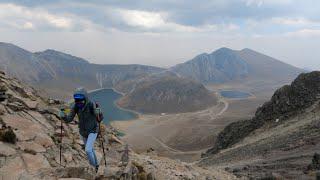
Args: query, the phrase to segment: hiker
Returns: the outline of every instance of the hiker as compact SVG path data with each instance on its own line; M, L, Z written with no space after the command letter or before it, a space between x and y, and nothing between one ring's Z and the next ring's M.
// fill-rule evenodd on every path
M59 114L60 114L61 119L62 119L67 123L71 122L74 118L77 113L79 120L79 132L83 140L85 147L85 151L87 155L90 165L92 165L98 172L99 165L94 149L94 144L98 135L99 131L99 124L102 119L98 118L97 119L97 114L96 110L95 105L92 101L89 100L87 92L84 88L77 88L74 93L73 98L74 96L74 105L71 107L70 114L66 115L64 111L61 110Z

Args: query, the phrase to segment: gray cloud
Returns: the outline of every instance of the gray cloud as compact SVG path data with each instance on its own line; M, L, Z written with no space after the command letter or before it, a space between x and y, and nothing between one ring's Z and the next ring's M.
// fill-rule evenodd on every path
M182 62L202 52L210 52L222 46L226 46L237 49L241 49L247 47L261 51L292 64L303 67L311 66L320 68L318 61L320 54L313 51L320 45L320 1L312 0L203 0L196 1L192 0L138 0L130 1L108 0L42 0L38 1L28 0L0 0L0 6L5 7L0 9L0 40L14 43L22 46L30 50L37 51L47 48L53 48L88 58L91 62L102 63L139 63L163 66L167 66Z

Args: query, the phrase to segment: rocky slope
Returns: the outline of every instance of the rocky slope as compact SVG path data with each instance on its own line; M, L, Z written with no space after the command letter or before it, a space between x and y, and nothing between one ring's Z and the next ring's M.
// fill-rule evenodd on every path
M139 112L146 113L170 113L189 112L199 110L213 105L217 103L217 99L214 94L209 92L203 85L195 81L179 77L172 75L165 75L161 76L157 75L157 76L148 78L143 82L137 84L136 88L131 92L119 100L118 104L121 106L126 108L135 110Z
M251 83L258 83L256 81L260 82L260 84L267 83L284 83L289 82L300 73L304 71L275 59L249 49L245 49L238 51L226 48L221 48L209 54L205 53L201 54L186 62L172 67L171 70L181 75L182 76L189 77L204 83L217 83L254 81Z
M255 116L251 119L232 123L225 128L219 135L213 148L208 150L203 159L201 164L205 166L220 165L227 166L229 170L239 176L255 178L260 177L264 177L274 178L279 177L292 179L298 177L302 179L313 179L315 174L308 168L314 153L320 151L320 143L316 140L320 138L319 126L320 122L320 72L312 72L299 75L292 83L277 90L269 101L257 109Z
M17 80L9 78L0 71L0 88L1 92L5 91L6 96L0 103L0 179L57 179L70 178L93 179L202 179L231 179L235 177L222 170L217 169L207 170L203 169L191 164L187 164L156 156L154 153L144 154L137 154L121 142L115 130L111 127L104 127L102 133L105 144L107 159L107 167L105 167L102 158L102 151L99 141L95 143L98 159L101 159L99 172L95 173L88 163L80 140L76 123L63 124L62 141L60 139L60 121L57 117L58 107L65 105L61 102L45 99L40 97L35 89L24 85ZM60 165L59 148L62 144L62 160Z

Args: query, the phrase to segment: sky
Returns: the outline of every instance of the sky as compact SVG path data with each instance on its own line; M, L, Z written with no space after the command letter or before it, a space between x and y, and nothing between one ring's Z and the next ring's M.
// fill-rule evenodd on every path
M209 53L221 47L226 47L238 50L249 48L268 55L295 66L315 70L320 68L320 4L320 0L99 0L14 0L8 1L0 0L0 41L12 43L33 52L48 49L53 49L84 58L93 63L106 64L142 64L167 67L190 60L195 56L205 52Z

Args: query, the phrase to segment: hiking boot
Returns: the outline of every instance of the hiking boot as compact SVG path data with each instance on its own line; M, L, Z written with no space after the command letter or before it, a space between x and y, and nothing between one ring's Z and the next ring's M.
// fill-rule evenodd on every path
M95 167L96 173L98 172L99 166L99 165Z

